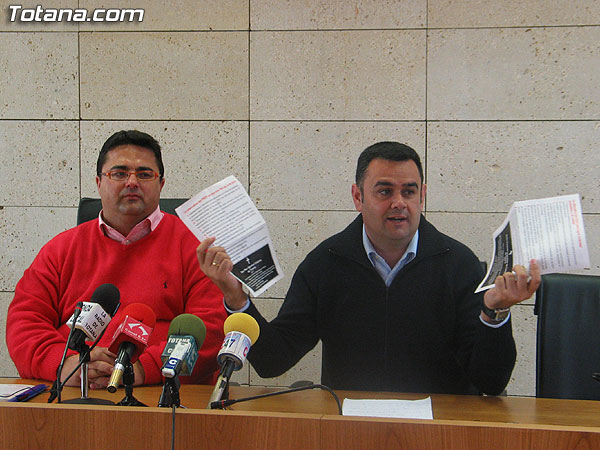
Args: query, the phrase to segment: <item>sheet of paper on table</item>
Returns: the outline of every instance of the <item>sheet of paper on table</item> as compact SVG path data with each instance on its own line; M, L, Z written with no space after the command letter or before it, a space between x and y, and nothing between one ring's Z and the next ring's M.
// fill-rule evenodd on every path
M364 416L369 417L392 418L425 419L433 419L431 397L426 398L418 400L406 400L386 399L382 400L374 399L351 399L345 398L343 404L343 416Z

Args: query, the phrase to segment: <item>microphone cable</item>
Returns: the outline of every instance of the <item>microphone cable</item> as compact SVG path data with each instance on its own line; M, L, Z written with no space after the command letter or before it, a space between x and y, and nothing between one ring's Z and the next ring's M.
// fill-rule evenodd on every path
M311 389L315 389L317 388L325 390L331 394L335 400L338 408L339 415L342 415L342 407L339 398L332 389L327 386L320 384L310 384L310 385L287 389L282 391L277 391L239 399L222 400L211 402L211 409L224 409L229 406L237 403L279 395L291 393Z

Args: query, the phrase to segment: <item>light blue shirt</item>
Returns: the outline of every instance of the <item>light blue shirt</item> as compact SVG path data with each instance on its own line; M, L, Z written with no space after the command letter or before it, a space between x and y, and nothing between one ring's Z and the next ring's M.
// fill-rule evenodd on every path
M380 275L388 288L397 274L402 268L416 257L419 235L418 229L409 243L406 250L400 259L393 268L390 268L384 258L379 255L376 251L367 235L365 227L363 224L363 245L370 261L376 270Z

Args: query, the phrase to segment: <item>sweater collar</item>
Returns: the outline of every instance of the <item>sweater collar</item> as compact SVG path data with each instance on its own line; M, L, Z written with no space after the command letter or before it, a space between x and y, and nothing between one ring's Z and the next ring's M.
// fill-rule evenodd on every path
M372 267L362 244L362 237L363 223L362 216L360 213L343 231L334 236L329 247L332 252L339 255L353 260L364 265ZM421 215L418 229L419 231L419 237L416 258L409 264L413 264L421 260L448 250L448 248L443 241L443 235L429 222Z

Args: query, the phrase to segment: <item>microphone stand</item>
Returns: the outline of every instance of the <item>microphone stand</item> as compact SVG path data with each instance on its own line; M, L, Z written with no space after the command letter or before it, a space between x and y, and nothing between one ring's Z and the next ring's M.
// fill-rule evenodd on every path
M108 400L88 397L89 382L88 379L88 364L90 361L90 348L84 343L79 350L80 355L81 375L80 373L81 387L81 398L71 399L63 401L62 403L69 404L84 404L107 405L114 405L114 402Z
M178 375L172 378L165 378L165 381L161 395L159 399L158 407L180 407L180 398L179 394L180 382Z
M133 395L133 386L135 377L134 375L133 364L130 362L125 366L122 379L125 390L125 397L121 401L116 404L119 406L148 406L136 399Z
M216 383L208 403L207 409L214 409L213 405L217 403L222 400L228 400L229 396L229 381L231 377L235 367L235 365L229 361L225 363L220 372Z
M57 403L61 403L61 393L63 386L61 382L62 371L66 358L67 352L69 348L69 342L71 341L75 328L73 325L70 330L60 363L57 369L57 377L50 391L50 395L48 399L48 403L52 403L55 398L57 398ZM73 323L75 324L82 310L83 302L77 302L73 317Z

